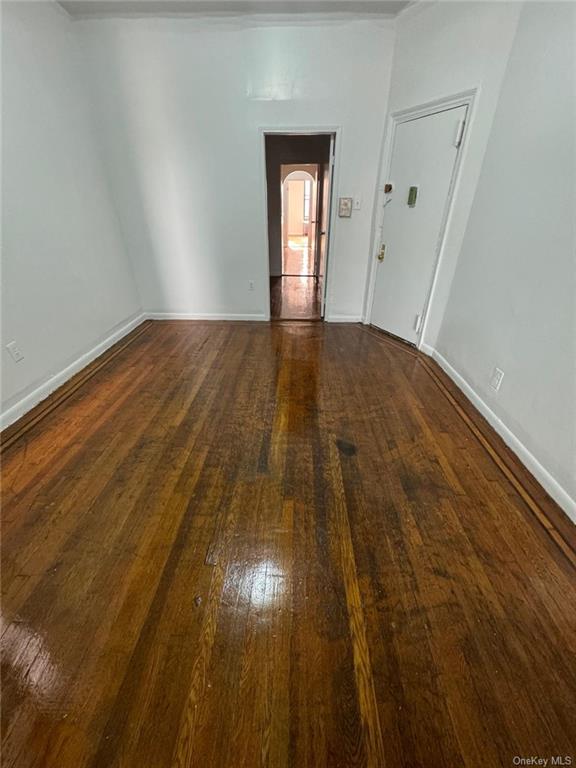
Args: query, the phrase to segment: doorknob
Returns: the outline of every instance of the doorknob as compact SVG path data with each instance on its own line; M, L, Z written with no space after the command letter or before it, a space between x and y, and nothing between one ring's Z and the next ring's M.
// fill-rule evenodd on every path
M383 262L384 261L385 253L385 248L386 248L385 244L382 244L379 252L377 257L379 262Z

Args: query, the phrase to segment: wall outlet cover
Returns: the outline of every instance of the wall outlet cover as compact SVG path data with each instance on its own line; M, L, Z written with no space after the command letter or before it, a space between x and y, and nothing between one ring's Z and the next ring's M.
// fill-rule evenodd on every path
M14 361L17 362L21 361L25 357L15 341L12 341L6 345L6 347Z
M491 388L495 391L499 391L504 376L504 372L497 367L495 367L490 378L490 384Z

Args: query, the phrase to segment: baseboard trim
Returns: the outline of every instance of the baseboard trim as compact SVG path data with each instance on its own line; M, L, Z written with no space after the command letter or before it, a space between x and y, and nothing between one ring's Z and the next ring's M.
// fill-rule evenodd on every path
M117 328L104 339L57 373L50 377L0 415L1 441L0 450L5 450L34 425L66 399L111 359L118 354L145 330L148 325L145 313L140 313Z
M420 351L427 355L431 357L433 357L434 349L435 348L429 345L424 342L422 342L418 348Z
M434 348L431 357L460 389L519 459L552 498L576 524L576 501L571 496L510 429L492 410L462 375L448 362L444 356Z
M362 322L362 317L359 315L348 315L330 314L325 317L325 321L331 323L358 323Z
M268 319L265 314L261 313L254 314L198 313L170 312L160 312L152 311L146 313L146 318L152 320L190 320L223 321L267 321Z

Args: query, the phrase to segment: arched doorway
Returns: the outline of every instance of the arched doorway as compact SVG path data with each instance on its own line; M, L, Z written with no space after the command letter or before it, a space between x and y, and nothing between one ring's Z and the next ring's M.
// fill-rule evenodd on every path
M315 276L316 218L318 168L317 164L304 167L294 169L290 166L284 166L282 170L282 274L288 276L311 277Z

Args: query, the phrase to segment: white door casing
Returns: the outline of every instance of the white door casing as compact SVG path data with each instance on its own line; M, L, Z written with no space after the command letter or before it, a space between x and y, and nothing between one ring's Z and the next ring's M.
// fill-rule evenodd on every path
M401 122L396 127L391 156L389 180L393 185L393 192L387 196L382 233L382 242L385 247L383 260L377 265L370 323L415 345L418 340L436 266L439 245L445 220L455 168L468 107L460 105ZM410 187L417 187L416 201L412 208L408 203Z

